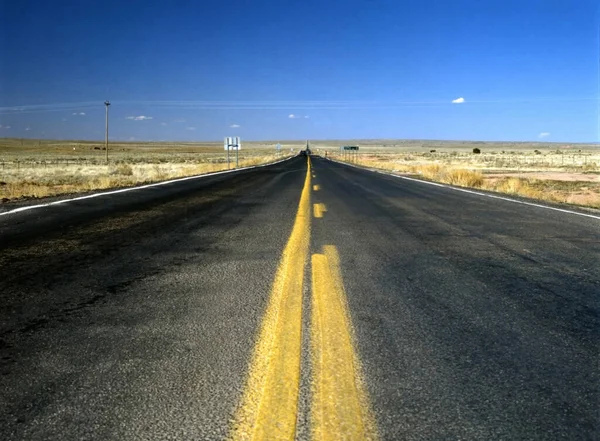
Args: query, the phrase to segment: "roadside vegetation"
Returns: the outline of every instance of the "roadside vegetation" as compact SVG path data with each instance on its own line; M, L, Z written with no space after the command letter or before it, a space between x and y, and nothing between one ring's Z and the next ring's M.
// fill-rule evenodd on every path
M52 145L44 144L22 146L18 145L0 146L0 202L7 202L24 198L40 198L59 195L131 186L220 171L228 169L226 153L220 145L197 145L169 146L158 144L114 146L114 150L109 150L110 156L108 165L105 159L105 152L99 151L102 147L78 143L60 143ZM286 154L276 152L272 149L258 148L243 149L239 153L239 168L272 162L294 153L288 150ZM235 152L230 152L229 169L235 168Z
M331 158L373 168L388 170L395 173L411 175L432 181L542 200L596 208L600 208L600 149L565 153L558 150L539 150L508 152L451 152L392 152L388 151L382 152L367 152L356 154L344 154L340 152L328 153Z

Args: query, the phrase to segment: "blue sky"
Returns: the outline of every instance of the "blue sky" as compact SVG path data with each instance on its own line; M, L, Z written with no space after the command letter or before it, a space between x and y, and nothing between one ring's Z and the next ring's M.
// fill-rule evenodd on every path
M600 4L597 0L467 0L226 1L182 1L0 0L0 137L104 139L104 99L110 99L110 138L117 140L219 140L224 136L240 136L245 140L387 138L600 142L599 96ZM461 97L464 103L451 103Z

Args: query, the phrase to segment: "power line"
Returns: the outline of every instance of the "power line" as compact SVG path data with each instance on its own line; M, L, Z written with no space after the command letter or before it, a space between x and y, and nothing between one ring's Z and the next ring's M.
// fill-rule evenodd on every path
M481 100L467 100L463 103L453 103L449 100L421 101L321 101L201 101L113 101L121 107L142 106L149 106L165 108L173 108L185 110L311 110L392 109L410 107L424 107L457 106L487 104L520 104L544 102L550 103L557 102L598 101L600 108L600 92L598 97L594 98L586 97L543 97ZM97 107L97 102L81 102L79 103L63 103L0 107L0 114L12 114L71 111ZM599 89L600 87L600 71L599 73Z

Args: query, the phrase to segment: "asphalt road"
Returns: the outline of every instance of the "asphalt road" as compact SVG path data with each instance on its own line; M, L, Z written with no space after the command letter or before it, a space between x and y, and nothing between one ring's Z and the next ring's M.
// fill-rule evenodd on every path
M496 199L366 171L314 157L308 179L306 158L299 157L270 166L78 201L0 216L0 440L106 440L225 439L230 435L248 386L248 375L264 318L292 238L308 234L302 290L300 369L295 430L298 439L312 439L315 377L321 374L312 352L328 350L314 346L315 302L322 301L325 314L337 310L315 296L315 278L327 273L340 282L320 291L337 290L349 314L326 316L321 332L326 336L328 323L348 324L345 353L331 353L332 360L356 357L358 379L366 394L356 404L369 407L377 438L384 440L588 440L600 439L600 219ZM297 229L309 180L311 216ZM333 407L348 402L343 384L333 399ZM344 376L344 363L323 368Z

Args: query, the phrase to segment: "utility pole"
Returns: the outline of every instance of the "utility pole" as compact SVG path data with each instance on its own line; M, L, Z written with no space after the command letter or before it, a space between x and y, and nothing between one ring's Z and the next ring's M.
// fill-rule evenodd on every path
M108 162L108 132L109 128L108 117L110 103L107 99L104 103L106 109L105 118L105 143L106 159L107 164Z

